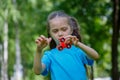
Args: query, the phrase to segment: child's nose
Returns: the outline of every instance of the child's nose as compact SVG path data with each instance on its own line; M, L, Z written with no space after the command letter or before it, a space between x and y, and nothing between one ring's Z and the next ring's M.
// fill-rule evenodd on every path
M63 36L63 32L61 31L59 31L58 34L59 37Z

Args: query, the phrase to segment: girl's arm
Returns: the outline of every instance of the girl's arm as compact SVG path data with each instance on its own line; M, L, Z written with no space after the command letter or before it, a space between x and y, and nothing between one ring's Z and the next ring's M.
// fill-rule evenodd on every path
M85 51L87 55L93 59L95 59L95 60L99 58L99 54L93 49L87 46L80 42L77 42L76 46L80 47L83 51Z
M66 42L71 42L75 45L80 48L85 52L86 52L86 53L90 58L94 59L98 59L99 57L98 53L93 49L87 46L80 42L79 41L77 37L75 36L69 35L64 38L66 38Z
M45 67L45 65L41 63L41 60L40 62L42 55L42 50L38 50L37 48L36 53L34 59L33 69L34 69L35 74L39 75L40 73L44 71Z
M42 56L42 52L43 48L44 48L50 43L51 39L52 38L46 38L45 36L41 35L36 41L37 47L34 59L33 69L34 69L35 74L39 74L44 71L45 67L45 65L40 62L42 61L40 61Z

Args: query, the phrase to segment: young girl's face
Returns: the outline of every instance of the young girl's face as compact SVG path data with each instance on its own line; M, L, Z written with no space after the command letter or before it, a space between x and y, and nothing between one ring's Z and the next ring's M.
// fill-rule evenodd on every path
M50 34L52 38L53 38L57 45L58 43L59 45L59 41L58 40L62 37L64 37L68 35L72 34L72 29L68 23L68 19L65 17L56 17L54 18L49 21L50 29Z

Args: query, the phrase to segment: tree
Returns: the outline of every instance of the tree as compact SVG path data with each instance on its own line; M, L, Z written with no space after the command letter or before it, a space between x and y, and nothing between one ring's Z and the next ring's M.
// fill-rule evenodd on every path
M14 74L12 78L14 79L12 80L23 80L23 67L21 63L21 54L20 45L19 34L20 36L19 32L18 19L20 18L16 18L19 16L14 15L16 19L12 21L14 21L13 25L14 23L15 29L15 35L16 33L15 38L16 36L15 41L16 47L15 45L16 49L16 62L14 66ZM13 2L13 6L15 7L15 10L17 10L17 7L16 0L11 1Z
M73 0L24 0L16 0L16 5L17 5L16 9L13 3L13 0L1 0L0 3L0 23L1 21L0 28L0 44L4 45L4 30L3 28L5 20L4 17L5 9L8 9L8 15L7 22L9 27L8 34L8 39L9 37L8 44L8 53L9 51L8 58L8 66L9 64L8 71L8 75L9 79L13 74L14 70L13 69L16 59L15 60L16 51L16 47L15 49L16 43L15 39L16 37L16 33L15 26L20 28L19 29L19 42L21 57L21 63L23 66L24 76L23 74L24 79L35 80L42 79L41 76L37 76L33 73L32 69L33 65L33 57L35 52L36 46L34 41L39 35L43 34L47 37L46 29L45 31L46 22L46 18L48 14L52 11L57 10L63 10L67 13L77 18L80 25L81 30L80 28L82 38L85 44L97 50L100 55L100 59L95 62L96 63L93 67L93 77L103 77L110 76L110 72L112 67L111 58L111 54L110 53L112 48L111 47L111 36L112 24L111 19L112 21L112 17L111 15L113 10L112 3L110 0ZM2 53L3 51L3 46L2 48ZM120 57L119 55L119 59L120 61ZM117 21L120 22L120 20ZM47 79L46 77L45 80Z
M119 80L119 76L118 67L118 41L119 37L120 25L120 1L118 0L112 0L113 2L113 29L112 42L112 47L111 45L112 49L112 54L111 52L112 58L112 80Z
M2 71L1 76L2 74L1 78L3 78L0 80L8 80L8 71L7 73L8 69L8 19L7 21L8 17L8 9L5 9L5 14L4 27L4 51L2 65Z

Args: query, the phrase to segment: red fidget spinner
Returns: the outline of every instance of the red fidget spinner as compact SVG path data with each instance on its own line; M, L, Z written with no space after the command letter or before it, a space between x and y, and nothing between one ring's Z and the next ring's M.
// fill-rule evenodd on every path
M65 38L61 38L59 39L60 43L57 47L59 51L60 50L63 50L65 48L71 48L71 43L65 43Z

